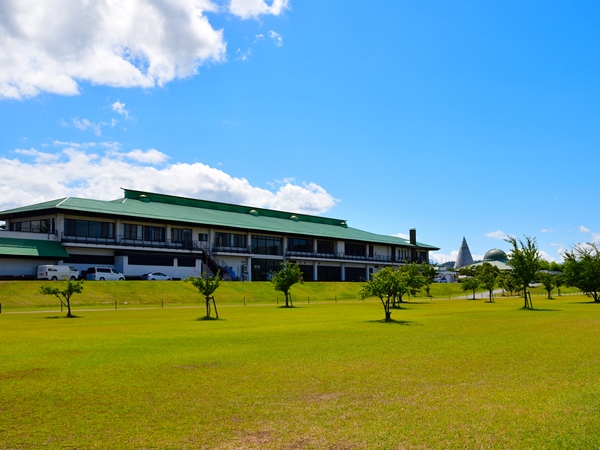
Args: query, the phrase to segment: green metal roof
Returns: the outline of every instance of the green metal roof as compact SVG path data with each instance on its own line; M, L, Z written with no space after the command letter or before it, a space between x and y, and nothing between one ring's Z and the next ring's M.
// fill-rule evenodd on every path
M55 241L41 240L35 240L8 238L0 237L0 256L42 257L51 258L68 258L69 254L68 253L61 244Z
M125 198L112 201L107 201L68 197L48 202L0 212L0 219L5 219L27 213L44 210L55 210L67 214L73 212L125 217L141 220L156 220L170 223L193 224L215 228L219 227L295 235L300 235L401 246L414 247L408 240L398 237L376 234L348 227L344 220L237 205L186 198L140 191L125 189ZM418 242L416 247L426 250L439 250L439 248Z

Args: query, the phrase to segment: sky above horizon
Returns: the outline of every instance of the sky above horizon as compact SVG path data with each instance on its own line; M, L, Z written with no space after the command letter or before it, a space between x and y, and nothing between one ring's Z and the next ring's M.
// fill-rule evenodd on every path
M122 187L345 219L349 226L381 234L407 237L410 228L417 228L417 240L441 248L431 255L435 262L454 261L464 236L475 260L494 247L508 252L507 235L535 237L543 257L561 263L563 252L582 242L600 242L600 213L593 202L600 189L593 173L598 162L600 101L600 3L552 1L365 2L274 0L146 0L81 2L77 0L3 0L0 11L0 210L71 196L110 200L122 197Z

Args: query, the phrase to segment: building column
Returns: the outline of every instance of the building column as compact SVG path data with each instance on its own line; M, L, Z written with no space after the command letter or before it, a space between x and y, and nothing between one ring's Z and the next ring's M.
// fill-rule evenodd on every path
M318 281L318 267L317 262L313 262L313 281Z
M341 272L340 270L341 281L346 281L345 276L345 263L341 263Z

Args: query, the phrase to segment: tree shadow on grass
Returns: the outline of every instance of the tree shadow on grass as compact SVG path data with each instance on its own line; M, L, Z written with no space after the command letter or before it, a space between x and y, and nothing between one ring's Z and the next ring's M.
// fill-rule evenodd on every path
M48 316L43 318L46 319L80 319L84 317L73 315L69 316L63 315L59 316Z
M562 310L553 309L535 308L528 308L522 307L519 309L524 311L541 312L558 312Z
M282 305L277 307L277 308L282 309L293 309L304 308L301 306L291 305L287 306L286 305Z
M223 321L224 319L213 317L209 317L206 316L202 317L195 319L197 321Z
M410 321L397 320L393 319L386 321L385 319L382 319L378 320L371 320L367 322L372 323L391 324L409 326L417 325L417 323Z

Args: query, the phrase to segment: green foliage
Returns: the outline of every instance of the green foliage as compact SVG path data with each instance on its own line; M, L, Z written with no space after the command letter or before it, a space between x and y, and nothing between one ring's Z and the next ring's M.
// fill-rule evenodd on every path
M535 280L535 277L540 265L541 259L535 238L526 236L524 241L511 236L505 240L513 246L509 256L508 263L513 268L512 273L523 293L525 309L533 309L531 297L528 293L529 284Z
M189 277L184 280L186 282L190 282L198 290L200 294L204 296L206 305L206 314L205 319L211 319L211 309L210 302L212 301L214 306L216 318L219 318L218 312L213 294L221 284L222 280L219 272L213 276L209 276L207 273L203 273L201 277Z
M475 294L480 285L480 280L476 277L469 277L461 280L461 289L465 292L471 291L473 296L472 298L475 299Z
M477 267L475 273L478 280L482 288L488 291L489 295L489 301L493 303L494 301L494 294L493 292L496 286L498 278L500 274L500 270L495 266L488 262L484 262L484 263Z
M536 280L541 283L547 293L548 300L552 298L551 292L556 286L556 278L558 277L547 272L538 272L536 275Z
M391 308L400 306L398 304L403 302L404 295L415 295L424 287L428 285L428 277L423 275L423 270L428 270L424 265L412 263L403 265L398 267L385 267L374 274L369 281L363 286L359 292L359 298L376 297L380 299L385 313L385 321L391 321Z
M76 317L72 315L71 304L71 299L74 294L78 294L82 293L83 289L83 280L77 281L67 280L63 288L61 288L54 286L50 286L44 285L40 287L40 293L43 295L51 295L56 296L59 300L61 304L67 307L67 318Z
M292 297L290 291L291 287L302 280L302 273L300 268L298 265L285 261L281 266L280 270L272 273L271 283L272 283L276 291L284 292L285 298L285 307L293 307Z
M565 253L564 274L564 280L567 285L576 287L592 296L595 302L600 302L600 245L593 243L589 243L585 245L580 245Z

